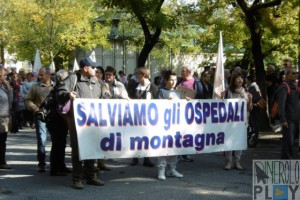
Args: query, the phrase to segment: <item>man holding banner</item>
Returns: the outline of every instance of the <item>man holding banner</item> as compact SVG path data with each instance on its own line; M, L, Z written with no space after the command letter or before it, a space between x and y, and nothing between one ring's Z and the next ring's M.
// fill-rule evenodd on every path
M80 70L75 74L71 74L64 82L60 88L58 88L58 102L61 103L67 102L69 100L73 100L76 98L81 98L98 99L102 97L101 85L100 84L95 76L96 68L89 59L85 58L79 62ZM83 189L82 176L83 168L82 163L79 159L79 154L78 141L73 111L72 108L66 117L70 134L72 153L73 177L73 183L72 187L76 189ZM86 174L87 180L86 184L92 185L101 186L105 184L97 178L97 174L94 165L95 160L93 159L91 160L84 160L84 166Z

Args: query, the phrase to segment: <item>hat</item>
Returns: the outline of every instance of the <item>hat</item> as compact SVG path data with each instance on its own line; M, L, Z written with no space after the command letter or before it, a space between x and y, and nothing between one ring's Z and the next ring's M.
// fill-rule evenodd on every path
M85 66L96 66L95 63L88 58L84 58L86 59L81 60L79 64L80 68L83 68Z

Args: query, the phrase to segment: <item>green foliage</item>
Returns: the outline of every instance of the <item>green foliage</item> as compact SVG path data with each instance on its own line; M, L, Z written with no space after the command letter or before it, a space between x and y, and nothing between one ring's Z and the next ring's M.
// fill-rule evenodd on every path
M18 60L33 60L35 49L39 48L44 65L50 63L51 51L54 56L72 59L70 52L77 48L89 50L99 45L110 48L107 36L112 37L109 33L113 19L121 19L114 39L125 39L126 43L141 49L143 45L145 36L139 20L144 19L151 35L158 28L162 28L162 34L151 55L160 59L160 63L169 63L169 54L203 54L207 55L207 64L215 52L216 54L219 38L219 32L222 31L223 36L224 52L229 63L233 63L241 59L244 53L248 54L251 47L250 33L247 27L244 14L235 1L229 0L218 1L214 0L198 0L196 4L184 4L184 1L171 0L167 1L155 0L48 0L9 0L0 4L0 15L2 19L0 23L0 45L5 46L11 53L17 53ZM299 29L298 0L283 1L280 6L262 9L258 11L257 20L262 33L261 37L264 62L274 62L280 65L284 58L292 58L295 62L297 57L298 37ZM101 23L95 23L95 19L102 20ZM164 1L163 6L159 10L160 3ZM247 59L252 59L252 55L247 55Z
M42 0L10 0L6 3L10 14L7 18L7 24L6 28L10 33L10 39L7 48L10 52L16 53L19 60L33 60L35 49L39 48L42 59L42 63L46 65L51 63L52 55L55 57L59 55L63 57L64 53L69 52L75 48L82 48L91 49L95 47L99 44L107 44L106 37L108 29L103 27L98 27L101 25L94 25L94 20L96 16L92 5L88 1L76 0L50 0L46 1Z
M284 1L281 5L276 8L269 8L262 12L262 25L264 28L264 33L262 37L263 51L265 52L274 47L274 49L265 59L265 63L269 62L273 62L279 65L283 64L282 63L283 59L289 58L293 60L294 64L298 63L297 62L297 56L298 52L297 48L298 46L299 22L299 18L298 1L293 0L289 1Z

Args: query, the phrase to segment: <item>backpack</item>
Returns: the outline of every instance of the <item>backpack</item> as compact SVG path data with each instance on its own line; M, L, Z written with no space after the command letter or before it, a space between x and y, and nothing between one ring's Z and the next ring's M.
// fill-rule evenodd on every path
M63 116L68 114L71 109L72 105L72 101L70 100L67 101L67 102L60 104L62 103L57 103L56 108L55 108L58 113ZM74 82L74 85L72 87L72 91L76 91L76 88L77 82L80 78L80 73L76 72L78 73L74 73L76 74L76 78Z
M274 120L278 118L278 90L274 95L274 97L272 103L270 114L271 120ZM291 92L290 87L288 84L289 83L284 82L283 81L281 85L284 85L285 86L287 90L287 94L290 95Z

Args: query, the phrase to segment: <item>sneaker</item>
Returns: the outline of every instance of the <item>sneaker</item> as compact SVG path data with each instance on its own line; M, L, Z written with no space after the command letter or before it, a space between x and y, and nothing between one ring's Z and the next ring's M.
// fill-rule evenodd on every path
M104 182L98 179L94 178L95 179L88 179L86 183L87 184L89 185L102 186L104 185Z
M184 176L178 172L174 169L173 169L169 171L167 171L167 176L170 177L182 178Z
M159 172L158 179L160 180L164 180L162 181L166 180L166 176L164 174L160 174Z
M0 169L11 169L10 165L9 167L5 162L5 164L1 164L0 167Z
M84 187L82 183L82 181L78 180L80 181L74 181L72 187L75 189L83 189Z
M282 131L282 127L281 124L270 124L271 127L274 132L278 132Z
M235 169L239 170L243 170L244 169L241 165L240 162L236 162L235 165Z
M47 170L45 170L45 166L39 166L39 164L37 169L39 173L43 173Z
M226 170L230 170L232 166L232 163L230 162L226 162L224 169Z
M165 167L159 166L158 169L158 179L161 180L166 180L165 171Z

